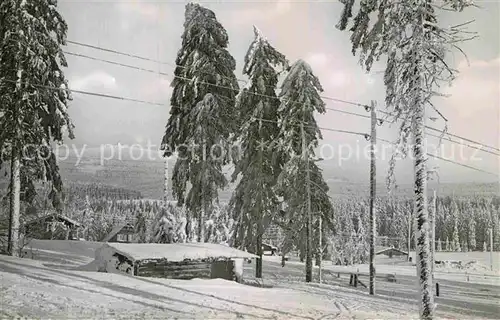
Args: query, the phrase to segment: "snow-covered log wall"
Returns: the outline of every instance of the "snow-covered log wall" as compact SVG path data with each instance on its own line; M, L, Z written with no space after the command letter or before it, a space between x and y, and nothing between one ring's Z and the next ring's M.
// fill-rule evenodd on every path
M256 257L252 254L222 245L206 243L172 244L133 244L107 243L96 251L96 263L99 271L112 273L123 272L137 276L167 278L173 279L214 278L241 281L243 260Z

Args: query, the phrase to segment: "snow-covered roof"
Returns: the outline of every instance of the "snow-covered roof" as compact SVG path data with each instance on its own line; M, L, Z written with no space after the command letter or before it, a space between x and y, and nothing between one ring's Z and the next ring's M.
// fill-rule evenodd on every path
M210 258L257 258L257 256L225 245L210 243L183 243L167 244L145 243L105 243L103 248L107 246L118 253L123 255L134 261L154 259L165 259L169 261L178 262L188 259L195 260Z
M113 238L116 235L125 227L128 225L130 225L131 224L127 222L123 222L114 227L110 233L101 241L103 242L107 242Z
M81 225L80 223L66 216L59 214L54 214L50 213L52 214L47 214L37 218L30 220L25 223L27 225L44 220L46 220L52 218L56 218L56 219L64 221L77 227L80 227Z
M394 251L398 252L402 254L408 255L408 253L404 251L397 249L393 247L376 247L376 251L375 254L377 255L385 253L390 251Z

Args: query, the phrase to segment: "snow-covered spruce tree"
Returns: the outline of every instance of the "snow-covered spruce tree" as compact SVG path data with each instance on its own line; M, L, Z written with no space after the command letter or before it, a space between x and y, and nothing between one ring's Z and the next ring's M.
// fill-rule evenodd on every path
M445 54L449 48L456 47L457 42L461 40L459 27L446 29L439 26L435 8L461 11L470 4L471 0L443 0L439 2L432 0L401 1L381 0L360 0L360 8L353 20L353 25L350 29L353 55L361 49L361 62L369 72L374 61L378 61L382 55L387 55L387 63L384 81L386 88L386 105L396 120L401 120L400 135L397 143L398 149L390 163L389 184L393 184L395 160L399 153L405 155L408 139L412 138L415 171L414 198L417 226L416 232L417 242L417 274L421 296L420 311L420 319L430 319L434 318L434 303L429 260L430 250L428 213L427 206L427 177L425 141L425 131L426 107L431 105L431 98L437 94L436 89L440 82L453 80L455 72L445 61ZM345 30L351 18L355 0L339 0L345 5L337 28ZM374 24L369 20L376 16Z
M191 208L205 208L210 201L216 197L216 189L223 185L219 178L222 173L212 164L207 165L206 161L194 160L187 144L194 141L202 141L205 137L196 135L210 131L214 136L206 137L207 142L211 140L226 142L237 126L235 107L236 95L239 90L238 84L234 72L236 64L234 59L228 51L228 36L226 31L216 18L214 12L197 4L190 3L186 5L185 15L184 32L182 36L182 46L178 54L176 61L175 77L172 83L173 91L170 103L171 107L170 115L162 141L161 149L166 157L178 154L172 176L172 189L174 198L178 201L179 207L185 204L187 181L199 181L202 166L212 167L214 171L207 179L218 179L205 182L211 184L211 189L202 201L199 191L202 186L196 185L197 189L192 191L187 204ZM212 124L202 119L196 123L192 123L193 118L207 115L207 107L217 114L211 117ZM201 219L200 212L187 211ZM198 126L207 124L217 129L203 128Z
M135 233L136 233L138 237L137 241L140 243L147 243L148 238L147 231L147 215L142 211L141 210L137 216L135 224Z
M318 78L314 75L310 66L304 60L298 60L291 67L287 76L282 85L280 96L282 102L278 111L281 118L279 128L278 151L283 155L285 162L283 169L279 176L276 192L284 199L290 214L296 219L303 221L306 226L306 282L312 281L312 264L313 251L312 241L313 235L312 225L313 215L322 215L324 225L331 224L332 205L328 196L328 187L323 178L322 171L316 164L314 149L318 147L318 142L322 137L314 116L314 112L325 113L325 104L319 94L323 89Z
M198 242L205 242L204 225L205 227L205 217L209 218L213 208L214 202L218 202L218 190L227 187L227 180L222 171L222 167L226 159L226 151L228 145L225 134L225 123L221 122L223 118L220 113L222 111L215 96L208 92L202 100L192 110L190 116L190 124L194 130L188 140L188 144L193 146L190 156L190 161L189 180L191 187L186 196L186 207L190 212L197 213L198 223Z
M460 239L458 229L458 224L457 220L455 220L453 232L452 239L451 247L452 251L461 251Z
M182 213L182 210L170 204L168 204L162 208L155 219L154 229L150 240L148 241L155 243L182 243L186 242L186 219Z
M492 223L491 227L493 232L493 244L495 252L500 250L500 207L495 208L493 205L491 207ZM488 233L488 244L489 242L489 235Z
M475 222L476 217L472 216L469 220L468 231L468 242L470 251L475 251L476 249L476 220Z
M237 105L241 126L237 137L239 141L241 153L238 157L232 177L233 182L241 177L230 202L231 209L238 224L235 242L237 247L250 249L260 257L262 257L262 237L274 214L277 210L278 201L273 189L281 168L280 158L277 152L269 146L277 139L279 131L277 126L278 116L277 112L280 102L275 92L278 81L279 71L275 69L285 70L288 65L286 58L274 48L255 26L254 28L255 37L246 54L243 73L249 77L249 84L240 94ZM262 277L262 258L257 259L256 271L256 277Z
M50 144L53 141L62 142L65 129L69 133L69 137L73 139L73 126L66 111L70 95L67 90L68 86L62 68L68 67L61 46L65 45L68 26L57 10L57 1L37 0L30 1L2 0L0 6L0 154L8 154L11 168L10 194L11 198L9 234L9 253L17 256L19 249L19 235L20 201L32 202L36 190L33 184L38 180L47 180L52 186L49 196L54 206L61 211L61 196L62 184L55 156Z
M365 221L363 221L363 216L367 216L369 215L360 211L356 220L358 224L357 233L357 258L360 263L365 263L369 255L369 243L368 241L369 237L364 226L368 223Z
M229 217L229 212L227 206L218 206L214 206L213 214L210 219L206 221L207 231L206 238L208 242L228 245L234 231L234 220Z

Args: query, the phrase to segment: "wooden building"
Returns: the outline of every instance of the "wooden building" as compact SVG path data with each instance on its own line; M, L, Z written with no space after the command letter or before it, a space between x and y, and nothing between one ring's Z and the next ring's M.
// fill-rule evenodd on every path
M53 213L30 220L24 223L24 232L28 237L43 240L73 240L78 239L78 232L81 224L61 214Z
M393 247L386 248L380 247L378 247L375 254L378 255L384 255L389 257L390 258L394 257L408 256L408 253L404 251L397 249Z
M138 238L134 226L130 223L124 222L126 223L121 223L114 227L110 233L101 241L104 242L108 242L129 243L133 243L137 242Z
M263 243L262 245L263 255L271 255L273 256L277 254L278 249L277 247L272 245L272 244L267 243Z
M121 271L136 276L177 279L189 279L198 278L207 279L220 278L228 280L242 281L244 260L256 258L255 255L223 245L211 243L178 243L174 244L118 243L107 243L95 252L99 272L112 272Z

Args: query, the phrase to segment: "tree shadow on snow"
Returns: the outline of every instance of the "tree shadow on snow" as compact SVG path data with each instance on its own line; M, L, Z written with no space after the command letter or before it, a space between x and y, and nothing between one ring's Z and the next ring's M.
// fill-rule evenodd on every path
M176 313L181 314L188 314L193 315L195 313L178 310L157 305L135 300L106 293L101 291L83 288L77 286L73 286L56 280L51 278L42 277L36 276L32 274L24 272L21 270L3 265L0 263L2 267L2 271L13 274L22 275L28 278L60 286L75 289L79 291L84 291L111 297L117 299L122 300L129 301L133 303L161 310L162 311L167 311ZM36 266L32 268L37 268ZM42 269L41 267L37 269Z
M56 272L47 268L21 264L9 261L0 261L0 266L7 267L4 263L15 265L25 268L36 269L55 273L59 276L63 274L70 277L87 280L85 281L89 283L94 283L104 288L123 293L141 297L152 300L162 302L175 302L179 303L226 313L232 313L239 316L243 315L251 317L256 317L253 314L209 306L193 302L189 302L179 299L164 296L148 292L119 285L105 281L97 280L92 278L77 274L60 270ZM40 278L26 273L21 270L14 268L8 268L10 269L9 273L20 274L35 279L54 283L58 281L45 278ZM89 289L81 289L80 287L59 283L55 283L62 286L70 287L91 292L110 296L119 299L128 300L128 299L107 294L97 291ZM185 291L209 297L236 304L240 304L240 303L226 299L218 298L219 297L199 293L195 291L187 290ZM256 306L241 304L242 305L258 309L280 313L282 311L263 308ZM163 285L166 287L182 291L184 289L173 286ZM152 281L145 281L162 287L163 284ZM171 311L179 313L194 314L182 311L171 309ZM259 318L270 319L275 319L275 316L264 317L266 316L259 316ZM128 276L137 280L145 280L141 278ZM150 305L155 308L164 308L154 305ZM141 303L141 302L133 300L129 300L135 303ZM308 317L299 317L301 318L312 319ZM2 271L7 269L3 268ZM299 316L293 316L297 318Z

